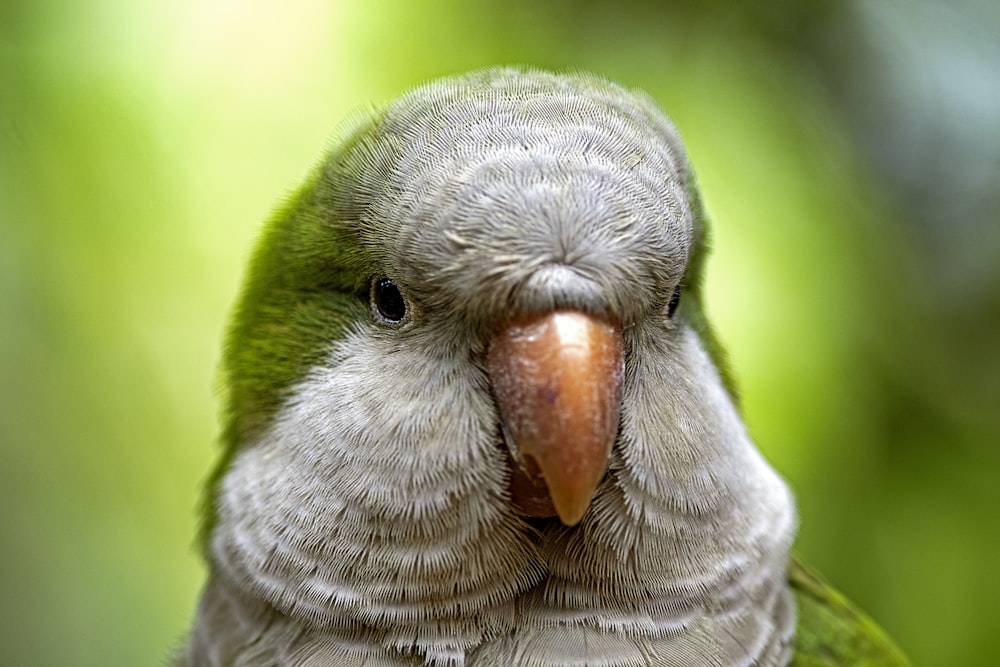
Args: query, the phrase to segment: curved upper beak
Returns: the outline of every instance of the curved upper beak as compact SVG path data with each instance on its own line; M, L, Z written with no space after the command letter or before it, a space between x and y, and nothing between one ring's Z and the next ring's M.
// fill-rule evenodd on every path
M487 371L496 398L513 465L511 492L515 508L529 516L559 516L564 525L574 525L582 519L606 470L619 423L623 372L622 334L619 325L576 311L556 311L515 318L504 325L492 338L487 355Z

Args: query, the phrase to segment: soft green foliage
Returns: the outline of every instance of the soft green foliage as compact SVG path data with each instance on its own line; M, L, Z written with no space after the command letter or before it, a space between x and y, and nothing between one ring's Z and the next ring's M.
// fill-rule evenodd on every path
M0 5L0 475L4 662L19 665L155 665L186 629L204 575L196 547L198 493L219 453L219 398L214 396L221 337L253 241L279 193L297 182L345 114L433 77L499 62L587 69L650 91L678 124L696 164L714 226L705 287L708 312L731 356L745 413L757 443L795 488L803 517L799 548L836 585L887 628L919 665L984 665L1000 663L992 613L1000 586L995 560L1000 523L997 495L1000 296L996 243L979 240L975 264L949 244L968 207L940 216L938 227L910 224L860 154L831 81L855 83L865 113L905 130L914 128L871 98L894 90L865 78L872 70L847 3L702 4L550 2L291 2L267 3L12 1ZM950 59L937 65L966 96L925 89L941 105L988 110L969 101L999 69L974 77ZM880 48L890 50L912 21L869 26ZM999 138L972 124L978 141L950 148L984 156ZM972 3L941 4L939 15L954 20ZM980 267L957 285L942 267ZM935 70L904 65L922 83ZM964 34L950 57L969 52Z
M711 225L708 223L696 175L692 174L688 187L693 219L699 222L696 226L698 236L684 277L684 283L686 291L685 298L680 307L681 313L699 335L720 373L726 386L734 400L738 402L738 387L732 373L727 355L705 313L704 290L705 263L708 256L710 247Z

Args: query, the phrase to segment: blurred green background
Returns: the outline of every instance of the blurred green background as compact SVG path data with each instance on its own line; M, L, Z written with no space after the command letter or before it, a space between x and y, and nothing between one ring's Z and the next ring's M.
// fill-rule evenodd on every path
M714 256L709 265L709 306L739 378L746 417L761 448L796 488L801 510L800 552L892 632L919 665L1000 665L996 635L1000 509L1000 229L1000 5L994 2L901 1L708 3L487 0L483 2L150 0L136 1L7 0L0 11L0 663L14 666L157 666L186 630L204 572L194 547L200 486L215 457L218 344L249 250L265 216L312 166L345 116L429 78L499 62L592 70L654 94L685 135L714 223Z

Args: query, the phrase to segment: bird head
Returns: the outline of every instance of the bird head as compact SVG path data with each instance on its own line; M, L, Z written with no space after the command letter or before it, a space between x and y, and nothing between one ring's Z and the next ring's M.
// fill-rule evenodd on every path
M257 252L229 339L226 364L229 393L227 441L232 455L266 428L282 406L295 399L295 388L346 335L361 335L391 343L398 365L384 378L372 368L372 382L383 385L386 409L413 417L414 424L382 434L405 448L405 428L418 429L421 400L394 401L392 388L399 376L428 373L427 359L465 359L482 372L506 455L507 497L515 511L534 517L557 516L569 526L581 520L606 470L619 427L628 329L640 321L658 320L668 333L682 326L673 320L683 291L689 324L701 321L698 289L704 229L688 163L676 130L647 97L594 77L497 70L480 73L474 95L469 94L469 77L442 81L408 94L380 112L357 123L268 228Z
M287 614L308 619L442 634L449 618L469 637L510 622L506 606L554 569L608 591L658 575L658 585L642 584L648 595L668 595L701 562L730 559L732 530L759 537L756 522L774 521L776 539L749 547L783 558L795 519L786 490L748 442L701 307L700 283L706 228L680 135L649 97L595 77L495 68L435 81L354 122L304 184L270 220L257 247L229 333L224 361L227 395L224 455L210 490L206 549L215 574ZM652 533L672 541L671 551L638 548ZM574 553L587 562L569 566Z

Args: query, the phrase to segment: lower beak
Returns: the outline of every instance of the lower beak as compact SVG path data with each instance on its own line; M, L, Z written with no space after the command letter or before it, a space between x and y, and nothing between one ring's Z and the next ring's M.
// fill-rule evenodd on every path
M623 371L622 337L619 326L577 311L557 311L515 318L502 327L492 339L487 354L487 368L513 463L511 493L515 509L530 516L559 516L564 524L572 526L582 519L605 472L619 424Z

